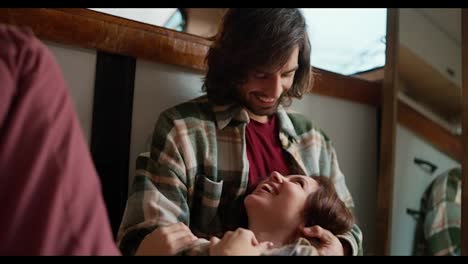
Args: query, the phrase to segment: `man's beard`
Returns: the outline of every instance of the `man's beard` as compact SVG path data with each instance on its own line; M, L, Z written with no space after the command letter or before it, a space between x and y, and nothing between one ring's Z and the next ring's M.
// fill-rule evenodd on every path
M274 106L266 108L255 108L248 104L244 104L245 107L252 113L259 116L270 116L276 113L278 108L279 102L279 100Z
M250 112L258 116L270 116L276 113L278 109L278 107L283 100L284 98L284 94L282 94L273 106L265 108L257 107L254 104L244 100L243 98L240 98L240 101L241 105L248 109Z

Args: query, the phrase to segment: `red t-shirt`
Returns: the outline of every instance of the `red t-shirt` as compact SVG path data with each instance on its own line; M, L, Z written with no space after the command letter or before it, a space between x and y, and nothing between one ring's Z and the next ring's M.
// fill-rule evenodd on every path
M262 179L266 178L270 175L272 171L277 171L284 175L289 175L289 169L287 163L287 155L286 151L282 149L278 134L279 136L279 122L274 114L267 123L261 123L251 119L246 128L247 154L249 162L249 171L248 194L252 191Z

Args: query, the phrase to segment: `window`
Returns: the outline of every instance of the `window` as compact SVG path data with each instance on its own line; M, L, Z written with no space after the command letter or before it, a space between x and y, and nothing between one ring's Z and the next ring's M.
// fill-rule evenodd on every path
M306 18L308 24L311 44L312 48L311 61L312 66L326 70L346 75L357 73L384 66L385 62L385 56L386 16L387 9L374 9L368 8L364 9L312 8L303 8L302 11Z
M177 8L88 8L95 11L112 15L148 24L164 27L175 30L179 31L183 31L185 28L185 18L182 12Z

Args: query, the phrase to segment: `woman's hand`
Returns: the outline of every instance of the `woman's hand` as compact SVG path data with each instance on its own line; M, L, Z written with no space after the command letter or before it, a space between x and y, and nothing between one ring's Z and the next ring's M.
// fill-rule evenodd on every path
M175 255L181 249L189 245L198 239L185 224L181 223L177 223L171 225L157 228L151 233L146 236L142 241L139 246L135 255L151 255L155 256L162 255Z
M310 240L318 242L316 243L312 242L318 251L319 255L323 256L327 256L331 255L336 256L344 256L344 251L343 246L338 238L334 234L327 230L317 225L310 227L303 227L302 230L304 236Z
M230 231L226 232L221 240L215 237L211 238L210 243L209 250L210 256L257 256L267 249L272 247L272 242L265 242L259 243L256 238L253 232L246 229L239 228L234 231Z

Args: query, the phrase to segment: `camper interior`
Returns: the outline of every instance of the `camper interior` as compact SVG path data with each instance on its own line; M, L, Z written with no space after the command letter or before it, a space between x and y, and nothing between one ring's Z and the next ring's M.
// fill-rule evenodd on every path
M468 55L468 11L460 8L443 9L388 9L386 18L385 65L349 74L342 74L318 67L313 69L316 78L312 91L299 102L294 102L292 106L318 124L333 138L346 180L355 201L357 218L364 235L364 255L414 255L415 234L422 195L435 178L448 170L468 166L468 135ZM121 9L85 8L1 8L0 22L30 27L38 37L44 41L57 58L70 87L77 111L102 183L102 188L113 230L116 235L121 219L134 169L136 156L148 146L154 123L160 112L175 104L201 95L202 76L206 68L204 59L226 8L161 8L146 16L135 10L126 18ZM468 256L468 220L468 204L462 204L460 220L461 254ZM461 200L468 200L468 184L463 185ZM468 181L468 172L462 171L463 184Z

